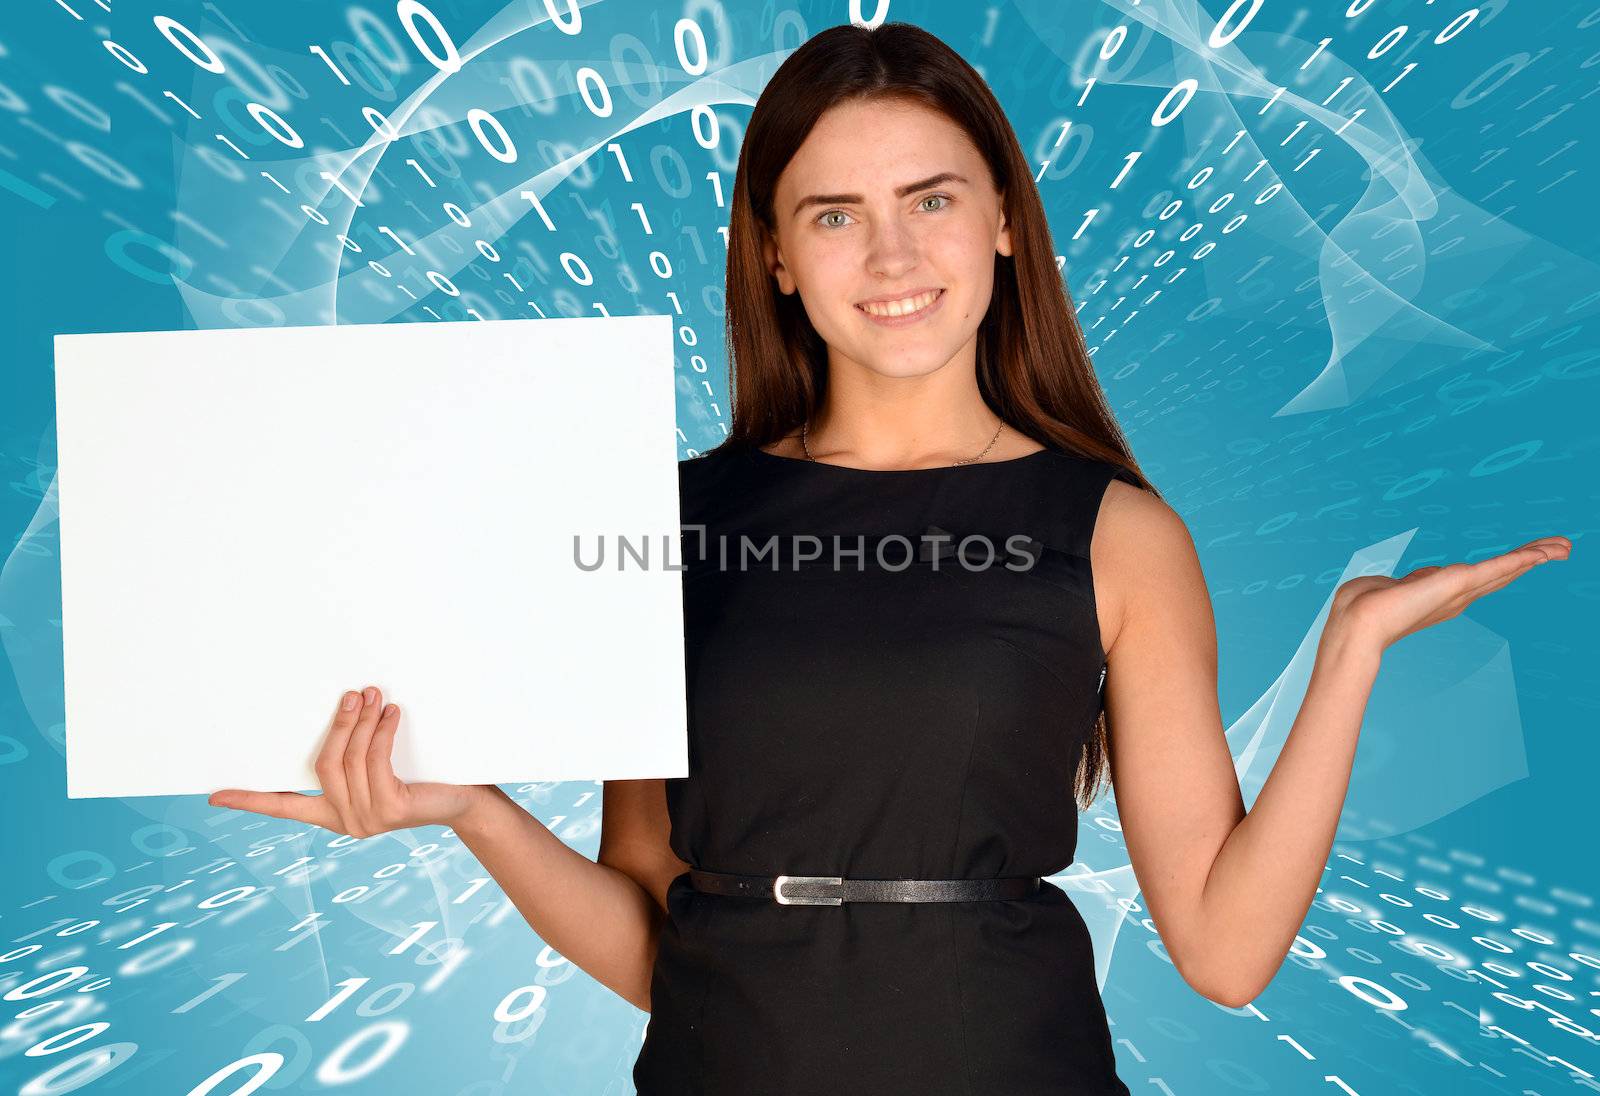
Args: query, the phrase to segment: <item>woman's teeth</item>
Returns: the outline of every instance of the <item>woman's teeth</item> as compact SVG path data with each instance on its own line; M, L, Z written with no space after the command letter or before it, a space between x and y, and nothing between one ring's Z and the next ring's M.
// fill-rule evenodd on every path
M938 297L942 290L937 290L915 297L879 304L863 304L859 307L873 315L889 317L901 316L916 312L930 304Z

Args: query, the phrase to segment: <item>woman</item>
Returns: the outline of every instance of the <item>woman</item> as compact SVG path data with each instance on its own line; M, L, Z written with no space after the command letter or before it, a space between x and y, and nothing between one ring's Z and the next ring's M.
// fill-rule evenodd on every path
M687 566L684 577L691 769L689 778L606 783L599 863L573 852L496 788L400 783L388 762L400 715L374 688L345 696L318 763L324 796L220 792L211 801L363 836L421 823L451 824L547 943L652 1016L632 1075L641 1093L1128 1093L1118 1076L1084 922L1064 891L1042 880L1074 861L1077 805L1087 807L1110 769L1130 861L1170 958L1194 990L1226 1006L1249 1002L1277 971L1309 906L1332 843L1362 717L1383 648L1571 548L1554 536L1478 563L1351 580L1337 589L1302 710L1270 779L1246 815L1217 709L1215 631L1203 576L1187 529L1139 473L1104 401L1056 268L1040 200L1014 134L980 76L935 37L906 24L831 27L806 43L776 72L750 117L733 190L727 283L735 401L728 440L679 466ZM751 543L771 554L739 562Z

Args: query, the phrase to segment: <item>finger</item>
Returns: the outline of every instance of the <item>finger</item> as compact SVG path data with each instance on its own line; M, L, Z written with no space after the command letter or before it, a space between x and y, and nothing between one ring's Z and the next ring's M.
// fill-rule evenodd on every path
M1460 613L1472 602L1506 586L1552 556L1547 556L1543 550L1533 545L1528 545L1483 562L1494 562L1500 566L1481 574L1475 569L1481 565L1472 565L1473 569L1467 572L1471 578L1470 584L1464 586L1445 608L1446 619Z
M1554 535L1538 538L1529 542L1507 554L1515 554L1531 549L1536 549L1540 551L1548 558L1566 558L1570 553L1572 545L1570 539L1563 536Z
M343 765L352 818L362 829L362 836L369 835L374 828L371 824L372 812L367 773L367 751L381 711L382 697L381 690L374 686L368 686L363 692L363 704L358 718L352 730L343 755Z
M1549 537L1541 541L1536 541L1504 554L1500 559L1509 563L1501 569L1513 577L1532 567L1554 558L1564 558L1565 548L1553 542ZM1488 581L1499 582L1502 576L1498 574Z
M325 796L304 794L297 792L258 792L235 789L224 789L212 794L208 800L211 805L304 822L333 830L342 825L339 816Z
M359 715L362 696L360 692L351 691L343 694L314 767L325 795L340 820L340 831L350 835L355 824L350 809L343 765L344 751Z
M1556 557L1545 557L1538 559L1530 559L1517 569L1480 589L1474 590L1473 597L1478 598L1502 588L1533 569L1546 559Z
M1572 549L1572 542L1568 538L1560 536L1548 537L1534 543L1546 552L1553 559L1565 559L1570 556Z
M402 805L400 798L403 785L395 773L392 763L392 750L400 720L400 711L397 705L390 703L380 718L367 750L367 781L375 821L388 825L398 818Z
M1528 568L1546 560L1553 552L1553 548L1547 551L1536 541L1520 547L1460 568L1458 580L1458 595L1470 599L1480 596L1495 584L1524 572Z

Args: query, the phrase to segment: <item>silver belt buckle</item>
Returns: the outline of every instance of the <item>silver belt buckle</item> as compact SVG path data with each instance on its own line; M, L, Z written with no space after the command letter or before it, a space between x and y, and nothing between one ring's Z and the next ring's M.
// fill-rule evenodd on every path
M773 889L774 899L780 904L823 905L842 905L842 896L800 896L786 897L783 892L784 884L791 882L804 884L811 883L820 883L838 886L842 884L842 877L824 877L780 875L775 878Z

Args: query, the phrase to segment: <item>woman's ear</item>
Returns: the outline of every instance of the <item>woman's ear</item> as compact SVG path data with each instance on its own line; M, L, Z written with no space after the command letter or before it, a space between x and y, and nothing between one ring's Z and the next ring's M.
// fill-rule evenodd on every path
M1013 246L1009 222L1006 213L1005 196L1003 191L1000 196L1000 226L997 234L996 249L999 254L1006 256L1013 256Z
M776 280L780 291L786 295L793 294L796 288L795 283L784 264L775 240L770 233L763 233L763 255L769 271Z

